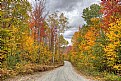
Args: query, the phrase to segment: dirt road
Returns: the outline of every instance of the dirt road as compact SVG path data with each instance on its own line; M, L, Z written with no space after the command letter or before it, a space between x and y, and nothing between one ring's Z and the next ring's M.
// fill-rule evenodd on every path
M29 75L15 78L6 80L7 81L94 81L92 80L87 79L83 76L80 76L80 75L76 73L70 62L66 61L65 62L64 66L57 68L55 70L44 72L37 73L33 75Z
M81 76L75 72L70 62L66 61L65 62L64 66L61 67L56 69L41 77L34 81L92 81L85 78L86 77Z

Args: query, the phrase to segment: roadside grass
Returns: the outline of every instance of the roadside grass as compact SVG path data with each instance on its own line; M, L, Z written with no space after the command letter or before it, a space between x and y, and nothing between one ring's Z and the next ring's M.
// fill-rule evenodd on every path
M94 69L89 67L90 68L86 68L83 66L76 65L72 63L74 67L78 72L79 73L83 75L87 78L91 79L95 81L121 81L121 76L115 75L114 73L110 73L105 71L104 72L100 72Z

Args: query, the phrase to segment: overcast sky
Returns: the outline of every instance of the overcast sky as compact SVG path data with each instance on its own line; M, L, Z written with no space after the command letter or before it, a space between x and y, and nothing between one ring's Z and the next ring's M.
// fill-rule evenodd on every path
M84 21L82 17L81 18L83 10L83 9L90 6L90 5L95 3L98 4L99 4L101 0L46 0L46 10L51 12L60 11L58 12L63 12L68 19L69 23L69 25L73 27L74 28L71 28L66 31L65 30L64 36L67 41L68 39L69 45L71 45L71 39L75 31L76 32L78 29L78 27L84 24ZM29 0L31 2L35 0Z

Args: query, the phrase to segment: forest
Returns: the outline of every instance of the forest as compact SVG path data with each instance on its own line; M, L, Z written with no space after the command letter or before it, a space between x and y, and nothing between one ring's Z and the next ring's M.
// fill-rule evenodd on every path
M44 71L63 65L63 56L62 54L65 47L68 43L68 41L66 41L61 33L63 33L67 28L67 23L68 25L67 19L64 15L63 13L56 13L48 14L48 12L45 13L45 0L35 1L34 2L33 6L26 0L19 0L15 1L9 0L3 0L5 1L0 1L0 27L0 79L3 79L20 74L30 74L34 72L40 71ZM48 19L47 17L48 15Z
M80 70L88 75L92 75L96 77L100 81L102 78L103 80L104 81L121 81L121 1L119 0L102 0L100 4L101 5L94 4L87 8L83 10L83 14L82 16L86 22L87 23L80 27L79 28L78 32L75 32L72 38L72 41L73 45L68 48L70 48L68 51L68 55L65 55L68 60L72 62L75 67L77 67L78 70ZM101 77L98 77L99 76Z
M10 77L15 76L22 74L22 75L27 74L32 74L39 71L40 72L50 70L55 68L56 67L63 66L64 62L64 60L67 60L71 62L76 69L80 71L84 74L90 76L94 76L97 80L102 81L121 81L121 1L119 0L101 0L101 4L93 4L89 7L88 7L83 10L82 17L86 23L79 27L78 31L74 33L74 34L71 41L72 41L72 46L68 46L68 41L64 38L63 34L66 30L70 28L68 25L68 18L63 14L65 13L57 12L51 13L47 11L46 10L45 8L46 0L34 1L32 6L27 0L1 0L0 3L0 80L3 80ZM80 16L81 18L81 13Z

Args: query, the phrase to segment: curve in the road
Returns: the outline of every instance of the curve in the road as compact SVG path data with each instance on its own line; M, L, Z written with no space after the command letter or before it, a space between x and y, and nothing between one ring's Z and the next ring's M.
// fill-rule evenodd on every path
M85 78L86 77L81 76L75 72L70 62L66 61L65 60L64 66L61 67L54 70L50 72L45 75L44 75L36 80L37 81L93 81Z

